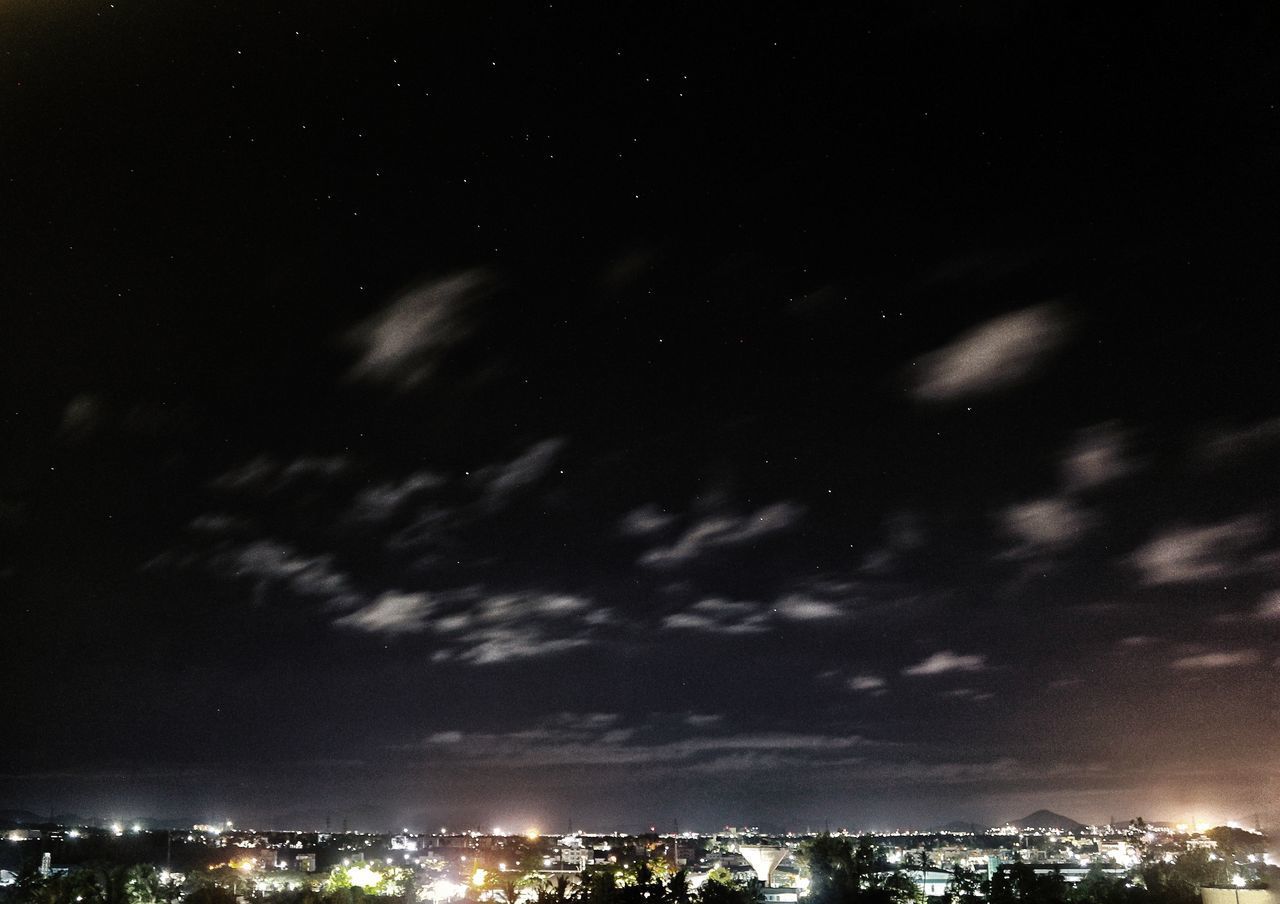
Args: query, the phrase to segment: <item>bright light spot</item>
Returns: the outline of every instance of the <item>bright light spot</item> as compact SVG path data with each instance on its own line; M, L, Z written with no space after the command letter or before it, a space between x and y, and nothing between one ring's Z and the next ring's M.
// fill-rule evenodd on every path
M76 829L72 829L68 831L67 836L71 838L76 838L80 837L80 832Z
M536 841L540 835L539 829L532 827L527 829L525 835L529 840Z
M240 863L239 867L242 871L247 873L252 871L254 866L254 862L249 860L245 860Z
M1237 874L1232 876L1232 884L1236 887L1244 887L1247 883L1243 876Z
M123 827L118 823L113 823L111 827L111 831L118 836L123 834Z
M350 869L348 873L352 886L358 886L367 889L377 886L381 878L378 873L367 867L363 866L357 866Z
M482 868L477 868L472 875L471 880L472 885L478 888L484 886L487 878L487 871Z
M141 826L138 824L134 824L131 828L131 832L137 833L141 831Z

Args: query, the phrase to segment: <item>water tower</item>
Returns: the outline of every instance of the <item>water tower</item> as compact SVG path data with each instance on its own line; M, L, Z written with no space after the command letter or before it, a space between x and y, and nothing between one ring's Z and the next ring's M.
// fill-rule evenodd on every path
M774 870L789 852L786 847L770 845L739 845L738 852L745 858L756 873L761 882L767 887L772 886L772 875Z

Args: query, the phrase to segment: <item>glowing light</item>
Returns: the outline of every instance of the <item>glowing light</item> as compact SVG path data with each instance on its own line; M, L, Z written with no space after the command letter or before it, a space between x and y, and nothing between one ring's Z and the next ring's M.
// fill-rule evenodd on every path
M1247 884L1245 878L1238 874L1232 876L1231 882L1235 887L1239 888L1243 887Z
M242 871L247 873L252 871L254 866L254 862L250 860L245 860L240 863L238 868Z
M471 879L471 883L475 888L483 887L487 879L488 874L487 871L482 868L477 867L473 873Z
M532 841L536 841L540 837L540 833L538 829L533 826L525 831L526 838Z
M72 829L67 832L67 836L74 839L80 837L80 832L76 829Z
M117 823L113 823L111 827L111 831L117 836L123 835L123 828L121 824Z
M358 865L350 869L348 873L352 886L359 886L366 889L370 889L378 885L381 879L380 875L373 870L367 867Z

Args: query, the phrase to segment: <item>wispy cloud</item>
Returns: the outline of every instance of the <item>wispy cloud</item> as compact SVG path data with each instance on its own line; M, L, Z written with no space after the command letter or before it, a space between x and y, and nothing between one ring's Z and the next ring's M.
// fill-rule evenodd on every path
M712 714L690 713L684 717L684 722L689 725L696 728L704 728L721 723L724 718L723 714L711 713Z
M1093 426L1081 432L1063 457L1062 466L1066 488L1071 491L1088 490L1118 479L1134 470L1136 465L1126 457L1126 437L1115 422Z
M1247 455L1274 445L1280 445L1280 417L1274 417L1242 426L1236 426L1216 429L1208 433L1201 442L1198 450L1201 456L1210 460L1218 460L1239 455Z
M78 441L86 439L96 432L106 419L107 409L105 402L97 395L90 393L82 393L71 399L64 409L59 428L60 435L67 440Z
M795 621L809 621L826 620L840 617L846 613L841 606L828 600L820 599L803 594L792 593L782 597L774 604L774 611L782 618Z
M622 534L629 536L644 536L658 532L666 528L675 521L675 516L662 510L656 504L650 503L632 510L621 519L619 529Z
M859 674L846 679L845 684L848 689L859 692L877 694L886 692L887 682L885 678L874 674Z
M945 401L1009 386L1027 378L1047 355L1063 343L1068 333L1068 325L1059 305L1046 303L995 318L964 334L952 343L925 356L917 362L914 393L918 399L933 401Z
M1245 515L1217 523L1196 527L1180 527L1167 531L1151 540L1130 556L1130 561L1142 573L1145 584L1153 585L1196 582L1232 575L1247 567L1240 559L1245 550L1265 534L1266 522L1257 515Z
M929 676L957 672L976 672L984 670L986 666L986 656L975 654L957 654L950 650L944 650L935 653L918 663L902 670L904 675L913 676Z
M511 461L487 466L472 473L470 478L481 485L484 502L490 508L500 508L518 491L534 484L551 470L557 457L566 444L566 440L560 436L540 441L532 445Z
M333 606L354 604L359 599L347 574L335 568L331 555L305 555L289 544L269 538L261 538L216 555L213 560L215 566L230 577L251 577L266 581L281 581L299 595L319 598Z
M378 521L385 520L395 514L405 502L415 494L442 486L446 482L444 476L428 471L423 471L412 474L398 481L383 483L360 492L356 497L352 512L353 516L360 520L369 521Z
M490 665L550 655L586 646L598 640L600 630L614 621L611 611L583 597L537 592L491 593L478 586L435 592L388 592L355 610L333 619L334 627L386 635L428 635L436 646L432 658L438 662L454 661L474 665Z
M701 600L681 611L669 614L662 619L661 626L666 629L727 634L732 635L760 634L773 628L781 621L803 622L819 622L839 618L848 614L845 608L839 604L802 593L788 593L769 605L751 601L736 601L715 597Z
M944 698L963 700L974 702L982 702L990 700L994 698L994 693L975 690L975 689L967 687L960 687L943 691L938 695Z
M473 330L469 309L483 293L486 281L482 273L473 270L422 285L408 292L348 332L347 339L357 349L359 357L348 374L354 379L385 384L404 390L420 385L436 371L448 350L466 337Z
M1070 497L1056 496L1033 500L1008 507L1000 515L1003 530L1017 542L1006 554L1009 558L1021 558L1063 550L1073 545L1087 532L1093 521L1092 516L1080 508Z
M1258 617L1270 619L1280 619L1280 591L1274 591L1264 597L1257 607L1256 613Z
M667 615L662 622L662 627L674 630L687 630L727 634L755 634L769 630L769 614L761 604L753 602L734 601L718 598L708 598L695 603L683 611Z
M268 456L262 455L235 467L216 477L211 483L214 488L224 490L242 490L248 488L265 486L269 480L275 476L278 470L278 464Z
M427 593L401 593L392 591L383 594L368 605L335 619L333 623L336 627L352 629L367 632L393 635L424 632L428 627L428 619L435 607L434 602Z
M754 732L720 735L701 732L694 736L663 739L653 737L654 725L621 726L614 720L597 725L561 714L542 720L531 728L501 733L452 730L436 732L415 746L433 754L473 765L520 763L521 767L584 765L626 766L661 765L685 770L719 768L739 770L783 762L811 763L834 757L843 761L853 752L875 748L875 743L859 735L812 734L793 732ZM767 763L752 755L765 755Z
M1190 670L1211 670L1244 666L1256 664L1262 659L1258 650L1246 649L1244 650L1208 652L1182 657L1174 660L1169 664L1173 669Z
M796 522L803 513L803 509L793 503L784 501L761 508L749 515L716 514L703 518L683 532L672 545L653 548L639 559L642 564L660 567L669 567L692 560L712 549L741 545L766 535L784 530Z
M270 455L262 454L232 468L215 478L210 485L216 489L226 491L257 490L267 492L280 490L304 478L333 478L345 472L350 466L350 460L345 455L305 455L283 462Z

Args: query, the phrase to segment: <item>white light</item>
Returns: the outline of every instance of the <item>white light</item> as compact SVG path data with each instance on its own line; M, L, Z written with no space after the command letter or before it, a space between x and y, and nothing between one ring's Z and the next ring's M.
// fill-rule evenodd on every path
M1244 887L1247 883L1243 876L1236 874L1238 875L1233 875L1231 880L1233 885L1236 887Z

